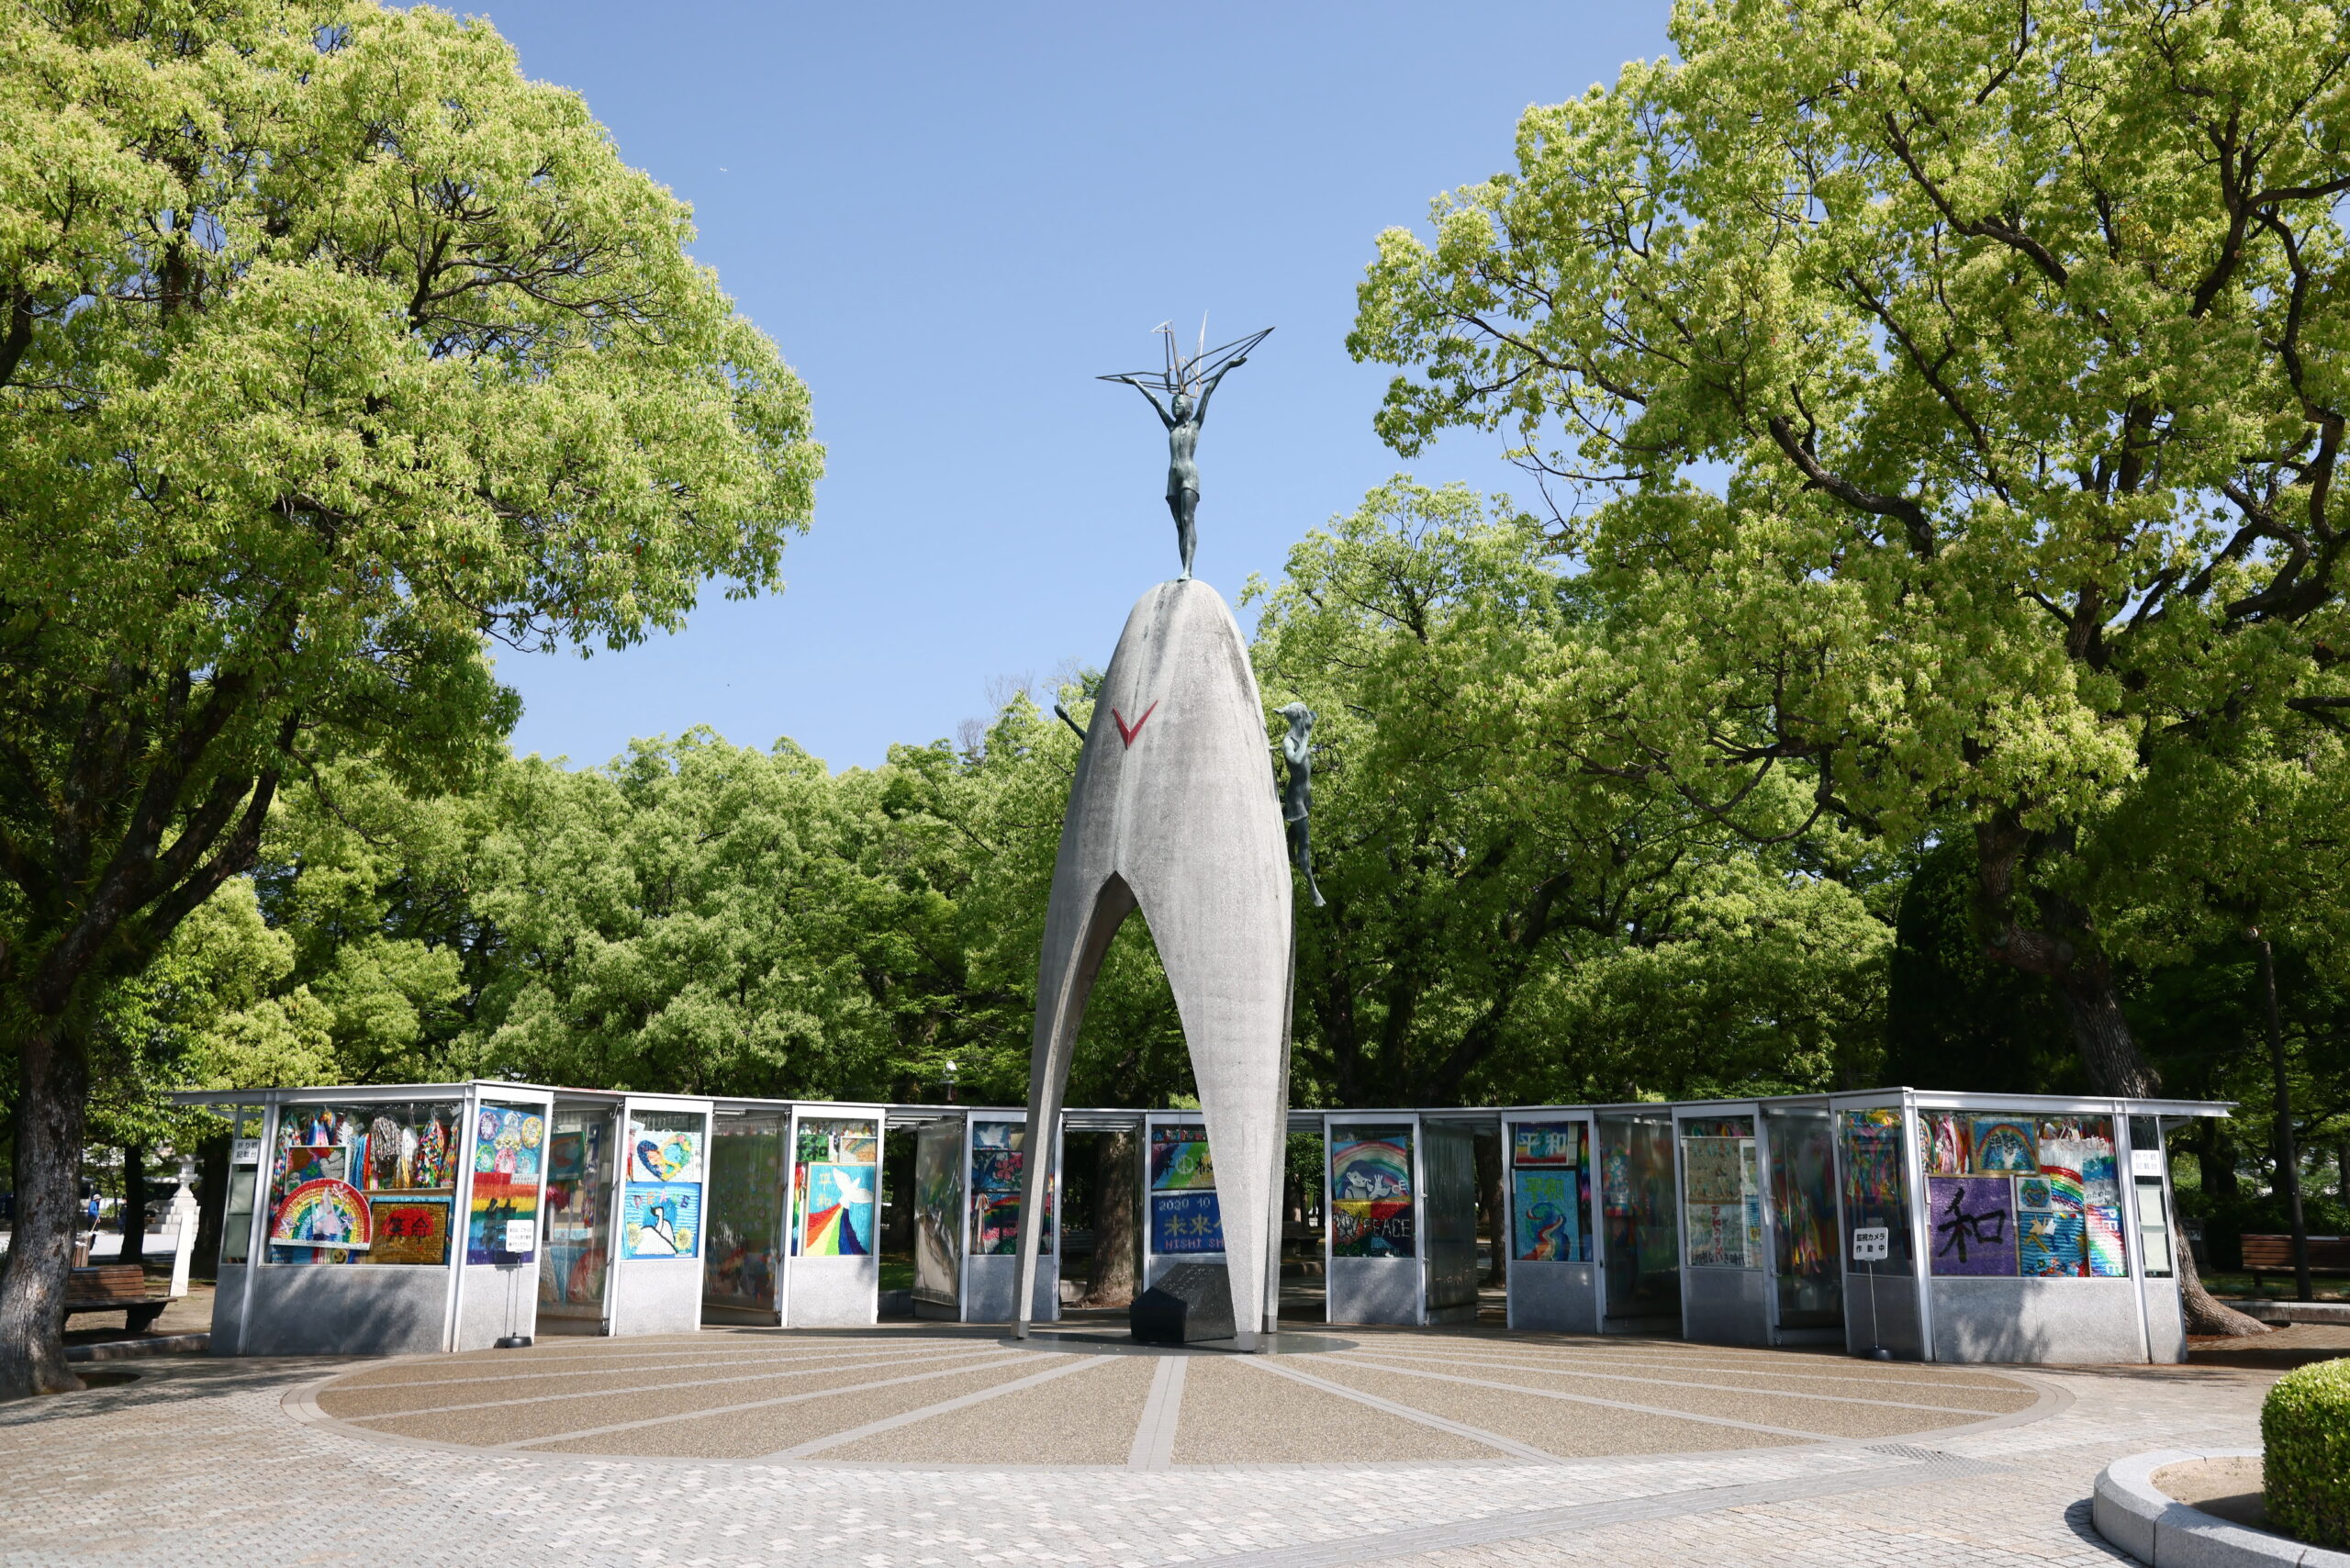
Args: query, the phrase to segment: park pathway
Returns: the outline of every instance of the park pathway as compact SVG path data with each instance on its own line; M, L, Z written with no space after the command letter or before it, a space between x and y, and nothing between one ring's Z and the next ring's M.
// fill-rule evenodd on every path
M2089 1482L2110 1457L2151 1447L2251 1444L2269 1372L2209 1367L2010 1371L1860 1362L1836 1355L1469 1331L1332 1330L1288 1336L1281 1357L1152 1352L1086 1334L1013 1343L989 1330L924 1324L849 1335L728 1330L649 1340L550 1339L529 1350L377 1361L156 1360L131 1383L0 1407L0 1562L337 1563L846 1565L970 1563L1305 1568L1354 1563L2087 1563L2116 1561L2086 1524Z

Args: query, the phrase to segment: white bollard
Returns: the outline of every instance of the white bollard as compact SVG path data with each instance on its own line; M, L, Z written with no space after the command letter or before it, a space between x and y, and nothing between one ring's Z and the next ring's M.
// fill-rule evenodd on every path
M191 1267L199 1216L199 1206L192 1189L193 1161L184 1159L179 1184L171 1204L169 1213L174 1230L175 1249L169 1295L174 1299L185 1296L189 1293Z

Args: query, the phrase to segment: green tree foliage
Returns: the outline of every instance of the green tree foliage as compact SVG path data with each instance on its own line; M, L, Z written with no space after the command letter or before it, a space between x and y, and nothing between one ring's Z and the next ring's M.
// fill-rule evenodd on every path
M1998 960L2056 983L2090 1080L2109 1092L2155 1087L2122 1015L2114 969L2114 894L2094 875L2139 834L2167 754L2249 749L2306 767L2307 734L2349 710L2338 573L2348 532L2332 498L2344 412L2342 194L2350 190L2350 23L2337 7L2270 3L2075 7L1718 3L1676 10L1677 62L1633 63L1614 84L1522 119L1515 170L1440 200L1429 239L1390 230L1361 293L1355 352L1421 370L1393 384L1380 428L1404 453L1453 423L1515 430L1528 463L1609 496L1571 526L1622 655L1615 733L1594 763L1670 780L1688 798L1733 814L1759 777L1794 773L1821 815L1898 846L1948 823L1974 838L1985 941Z
M1302 699L1318 711L1314 842L1327 910L1300 913L1297 1035L1301 1073L1340 1103L1446 1103L1478 1099L1604 1098L1834 1083L1872 1055L1880 1025L1886 929L1853 888L1784 846L1758 849L1666 790L1585 767L1580 751L1597 717L1581 699L1589 666L1605 663L1587 582L1555 571L1551 544L1531 518L1454 486L1433 489L1399 477L1292 551L1285 581L1265 596L1255 654L1269 703Z
M487 25L351 0L155 6L11 0L0 33L0 1003L18 1067L16 1237L0 1286L0 1394L67 1385L55 1327L94 1014L109 983L140 972L190 913L251 866L280 785L360 757L421 793L482 767L515 711L482 655L484 640L624 644L678 622L713 573L751 592L774 584L784 537L804 522L818 466L803 386L688 254L685 207L621 160L576 95L527 81ZM390 972L364 954L323 991L431 998L442 978Z

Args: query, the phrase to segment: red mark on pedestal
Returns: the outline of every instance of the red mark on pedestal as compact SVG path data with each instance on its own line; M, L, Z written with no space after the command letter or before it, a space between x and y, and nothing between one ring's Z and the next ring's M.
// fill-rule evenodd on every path
M1130 727L1113 705L1113 716L1124 745L1129 748L1158 705L1156 700Z

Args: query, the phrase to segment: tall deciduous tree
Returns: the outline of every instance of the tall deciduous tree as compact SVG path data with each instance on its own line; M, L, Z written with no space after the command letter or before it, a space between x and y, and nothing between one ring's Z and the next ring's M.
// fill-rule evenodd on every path
M0 27L0 1006L18 1067L15 1235L0 1291L0 1395L70 1386L58 1334L92 1012L107 983L140 969L188 913L249 866L281 785L355 756L418 786L461 777L492 755L516 708L483 658L484 644L625 643L679 622L712 573L751 592L774 583L785 534L804 523L819 466L802 386L688 255L686 207L620 158L576 95L530 82L487 25L351 0L189 0L168 6L13 0Z
M2338 497L2350 292L2339 203L2350 188L2350 16L2298 0L2114 5L1689 0L1672 26L1680 62L1628 65L1615 85L1522 119L1516 170L1439 202L1432 241L1392 230L1362 291L1356 352L1426 370L1393 385L1381 429L1404 451L1452 422L1514 426L1538 467L1617 492L1574 524L1640 678L1626 694L1613 765L1639 767L1727 814L1758 775L1793 771L1822 813L1903 844L1946 817L1969 828L1989 954L2055 985L2089 1079L2103 1092L2151 1093L2157 1082L2128 1027L2083 850L2165 748L2197 748L2217 724L2292 728L2350 717L2341 577L2349 532Z
M1326 909L1298 904L1297 1082L1344 1105L1453 1103L1831 1086L1840 1062L1877 1036L1887 930L1853 890L1782 846L1758 848L1653 782L1587 767L1580 746L1607 709L1587 700L1616 662L1600 644L1590 585L1560 572L1536 520L1456 485L1432 488L1400 476L1292 550L1284 582L1266 593L1255 655L1269 702L1301 699L1317 711L1313 843ZM1762 790L1796 823L1803 814L1774 780Z

